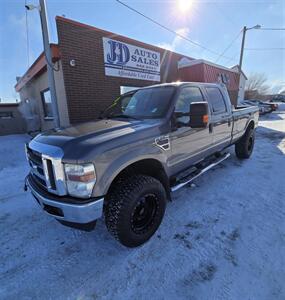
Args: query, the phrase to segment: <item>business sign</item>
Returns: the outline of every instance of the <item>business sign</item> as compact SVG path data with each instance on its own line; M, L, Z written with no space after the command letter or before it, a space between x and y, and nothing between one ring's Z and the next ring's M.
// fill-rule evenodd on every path
M160 81L160 53L143 48L132 45L107 38L103 38L104 57L105 73L106 76L111 76L153 81Z

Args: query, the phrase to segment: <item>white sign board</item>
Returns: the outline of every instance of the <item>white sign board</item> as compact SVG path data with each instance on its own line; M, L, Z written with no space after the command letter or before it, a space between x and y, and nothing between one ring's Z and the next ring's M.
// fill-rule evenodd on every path
M105 70L105 76L111 76L137 79L141 80L160 81L160 53L118 41L111 39L103 37L104 60Z

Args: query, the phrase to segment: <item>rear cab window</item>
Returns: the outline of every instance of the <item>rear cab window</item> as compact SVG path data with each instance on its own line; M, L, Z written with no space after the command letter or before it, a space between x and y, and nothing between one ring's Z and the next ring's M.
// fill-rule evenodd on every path
M209 102L212 108L213 113L216 114L221 114L227 112L227 108L225 100L219 88L215 87L207 87L205 88L207 93Z

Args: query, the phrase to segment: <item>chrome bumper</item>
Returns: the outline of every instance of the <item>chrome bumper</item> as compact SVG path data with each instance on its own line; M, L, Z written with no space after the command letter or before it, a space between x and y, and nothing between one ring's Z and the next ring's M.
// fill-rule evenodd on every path
M84 204L75 204L60 202L52 199L53 196L47 197L44 196L35 189L30 181L29 177L26 178L26 183L31 192L37 201L37 202L46 213L54 217L59 220L81 224L85 224L94 221L102 216L103 210L103 206L104 198L97 199L91 202Z

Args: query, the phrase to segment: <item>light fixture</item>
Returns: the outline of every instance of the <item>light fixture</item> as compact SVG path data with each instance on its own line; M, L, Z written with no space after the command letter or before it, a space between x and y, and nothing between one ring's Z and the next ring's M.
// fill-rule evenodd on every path
M41 8L39 4L39 6L36 6L32 4L26 4L25 7L28 11L29 10L38 9L40 11Z
M254 26L249 28L246 28L246 30L257 29L261 29L262 26L258 24Z
M71 67L75 67L76 66L76 62L75 59L71 59L70 62L69 62Z

